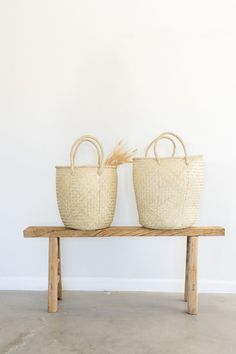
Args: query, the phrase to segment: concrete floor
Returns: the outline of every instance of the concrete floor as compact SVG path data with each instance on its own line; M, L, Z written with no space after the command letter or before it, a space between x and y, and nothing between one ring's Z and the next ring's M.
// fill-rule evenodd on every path
M46 310L47 296L46 292L0 292L0 354L68 354L173 354L236 354L236 295L200 295L200 312L198 316L192 316L185 313L186 306L180 294L130 293L64 292L64 299L60 303L59 313L49 315Z

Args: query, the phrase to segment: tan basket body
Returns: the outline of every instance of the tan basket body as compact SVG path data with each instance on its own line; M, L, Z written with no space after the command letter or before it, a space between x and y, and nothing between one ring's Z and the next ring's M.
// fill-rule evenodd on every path
M100 144L94 137L86 136L77 140L71 150L71 167L56 167L56 185L57 201L60 215L65 227L84 230L93 230L105 228L110 226L113 220L115 210L117 189L117 171L116 167L107 166L103 166L103 152ZM98 166L74 166L74 161L77 150L80 144L85 141L89 141L96 147L98 154Z
M56 172L56 183L57 199L60 215L65 227L84 230L102 229L110 226L113 220L116 202L117 182L117 173L116 168L108 167L103 167L103 173L99 176L97 173L97 167L89 167L76 167L73 176L71 173L71 169L68 167L58 167Z
M202 156L189 156L187 165L184 157L172 157L159 159L159 165L156 159L148 158L140 158L134 159L133 166L133 179L139 218L140 224L147 228L160 229L177 229L189 227L195 223L199 206L201 193L203 185L203 160Z

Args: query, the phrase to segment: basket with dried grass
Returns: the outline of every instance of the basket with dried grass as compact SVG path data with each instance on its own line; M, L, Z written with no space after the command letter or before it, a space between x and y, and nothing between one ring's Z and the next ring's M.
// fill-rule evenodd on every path
M92 230L105 228L110 226L113 220L115 210L117 189L117 166L131 161L135 150L127 150L122 141L118 143L110 155L104 160L103 148L99 141L95 138L91 136L84 136L75 141L71 149L70 158L70 166L56 167L56 186L58 206L61 218L65 226L69 228L85 230ZM86 141L92 143L97 152L98 162L96 166L75 166L75 159L79 146Z

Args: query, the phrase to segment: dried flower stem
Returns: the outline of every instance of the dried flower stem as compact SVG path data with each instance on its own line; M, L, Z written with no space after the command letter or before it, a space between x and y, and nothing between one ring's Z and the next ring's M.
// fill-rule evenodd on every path
M117 166L126 163L131 163L133 159L134 153L135 155L136 150L127 149L125 146L123 141L122 140L118 142L118 143L113 150L111 154L107 157L105 161L105 165L113 166Z

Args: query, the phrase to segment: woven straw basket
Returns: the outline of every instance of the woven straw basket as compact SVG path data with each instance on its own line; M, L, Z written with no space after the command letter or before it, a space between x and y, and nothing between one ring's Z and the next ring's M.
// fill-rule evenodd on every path
M70 166L66 167L56 167L56 183L57 201L60 215L65 227L84 230L92 230L105 228L110 226L113 220L115 210L117 186L117 172L116 167L107 166L103 166L103 150L101 145L96 138L89 136L83 136L76 141L71 148L70 159ZM92 143L96 149L98 156L98 166L75 166L75 156L80 145L86 141Z
M202 156L188 156L186 148L182 139L175 134L169 132L165 132L151 142L146 150L144 158L135 158L133 164L133 179L135 192L140 224L147 228L160 229L177 229L189 227L195 223L200 200L200 196L203 184L203 160ZM157 145L161 139L167 139L171 141L173 145L173 152L172 157L159 158L157 151ZM175 157L176 146L175 139L179 140L182 145L185 157ZM148 158L147 156L149 151L153 145L155 158Z

